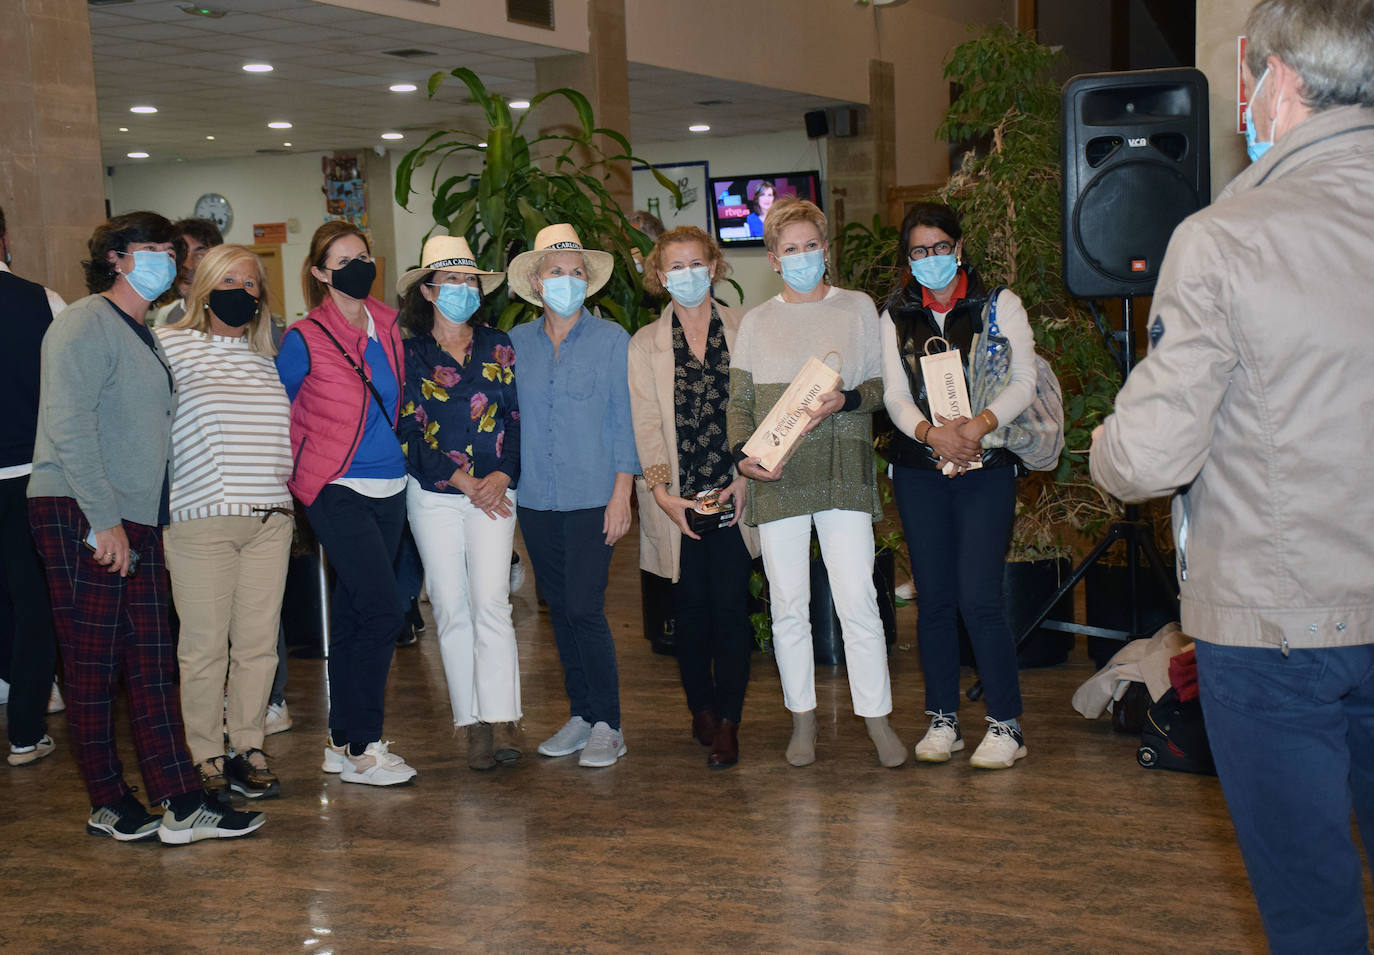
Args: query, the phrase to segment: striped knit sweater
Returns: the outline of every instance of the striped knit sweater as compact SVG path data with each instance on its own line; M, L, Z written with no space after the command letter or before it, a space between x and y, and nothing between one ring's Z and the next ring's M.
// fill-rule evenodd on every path
M254 508L292 505L286 485L292 466L289 432L290 405L271 357L252 352L246 339L212 336L189 329L159 328L157 332L171 366L180 398L172 429L173 459L170 509L173 522L209 517L252 515Z

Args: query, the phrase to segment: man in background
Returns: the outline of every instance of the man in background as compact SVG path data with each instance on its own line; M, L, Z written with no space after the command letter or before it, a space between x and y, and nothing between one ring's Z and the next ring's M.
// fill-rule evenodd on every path
M54 317L67 306L55 292L14 275L9 269L13 254L3 212L0 208L0 315L4 336L0 357L0 470L0 557L12 624L12 643L0 637L10 687L8 705L9 765L20 766L35 762L52 753L55 742L46 734L45 717L53 690L56 643L44 570L30 532L26 491L32 464L38 408L41 341Z
M211 220L202 218L185 218L172 224L178 235L173 244L177 260L178 273L172 292L174 298L151 313L150 325L157 327L175 324L185 315L185 301L199 263L209 249L223 244L223 237L217 225Z
M1184 630L1195 638L1201 700L1218 773L1273 953L1368 952L1360 854L1350 832L1353 809L1368 856L1374 858L1374 501L1368 484L1374 475L1374 310L1374 0L1262 0L1245 24L1250 166L1215 201L1177 226L1163 262L1148 326L1152 349L1121 389L1114 412L1095 433L1090 466L1097 485L1126 502L1176 493L1173 511Z

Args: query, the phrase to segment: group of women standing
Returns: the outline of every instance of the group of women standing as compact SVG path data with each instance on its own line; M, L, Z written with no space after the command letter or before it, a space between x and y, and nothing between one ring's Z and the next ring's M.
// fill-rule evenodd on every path
M390 787L417 775L383 737L385 684L402 617L393 564L407 518L426 568L455 727L466 728L469 766L484 770L521 758L519 667L509 599L509 569L517 518L549 611L569 702L569 719L537 750L599 768L625 755L615 648L603 607L611 554L631 523L631 487L639 486L642 566L673 581L678 655L692 732L716 768L735 764L753 645L747 605L751 561L761 554L769 582L775 653L794 729L785 756L796 767L816 760L817 724L808 598L813 527L841 621L853 704L885 767L905 764L908 751L888 722L893 700L873 577L873 523L881 514L872 447L872 413L885 405L899 432L892 474L918 591L918 632L930 723L915 756L937 763L959 751L957 613L966 618L987 693L990 727L971 762L985 768L1007 768L1024 755L1014 647L1001 610L1000 569L1014 506L1015 457L981 449L983 435L1019 414L1034 396L1031 331L1018 298L1004 289L993 301L963 260L959 221L945 206L917 205L902 226L904 278L881 317L866 295L829 286L825 216L809 201L777 200L764 223L764 244L784 291L742 316L711 295L728 268L714 239L691 226L663 234L644 263L646 287L671 299L661 317L632 338L584 305L611 277L612 255L584 247L570 225L547 226L504 273L480 269L462 237L434 237L397 285L400 313L370 295L376 274L366 236L348 223L329 222L315 232L302 277L311 310L275 347L263 267L247 247L220 245L199 266L183 320L152 335L142 317L175 276L170 223L151 212L120 216L96 230L86 271L92 295L72 305L48 333L30 509L35 539L46 563L64 659L73 745L92 799L91 833L179 842L254 832L264 818L228 807L228 789L256 800L280 792L262 745L295 501L300 502L335 571L329 661L330 709L322 769L352 783ZM1013 358L1011 384L975 418L949 421L931 415L917 361L928 339L939 336L967 358L992 309ZM808 357L825 355L843 381L808 408L800 450L771 472L741 448ZM168 810L154 817L125 784L113 742L113 703L120 675L125 676L148 796ZM543 312L508 335L483 321L483 299L502 283ZM180 620L178 701L163 579L164 559Z

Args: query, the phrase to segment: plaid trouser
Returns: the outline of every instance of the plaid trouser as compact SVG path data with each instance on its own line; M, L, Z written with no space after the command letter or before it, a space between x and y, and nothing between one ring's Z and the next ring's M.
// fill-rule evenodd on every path
M65 670L65 691L71 746L94 806L111 805L128 792L114 739L114 702L122 674L127 688L134 743L150 803L200 789L187 749L175 677L177 663L168 622L168 587L160 528L122 522L131 547L142 556L135 576L126 579L108 572L82 544L91 527L72 498L31 498L28 505L34 539L45 562L57 635Z

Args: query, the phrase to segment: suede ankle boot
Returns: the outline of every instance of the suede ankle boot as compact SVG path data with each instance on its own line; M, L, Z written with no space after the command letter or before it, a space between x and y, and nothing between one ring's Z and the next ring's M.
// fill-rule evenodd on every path
M478 722L467 726L467 759L469 767L474 770L488 770L494 768L497 764L494 754L493 728L491 724Z
M865 718L868 733L876 748L880 763L886 768L898 768L906 763L908 756L907 748L891 727L887 716Z
M786 750L786 759L792 766L799 767L809 765L815 761L815 746L817 735L817 726L815 710L803 712L792 712L793 733Z

